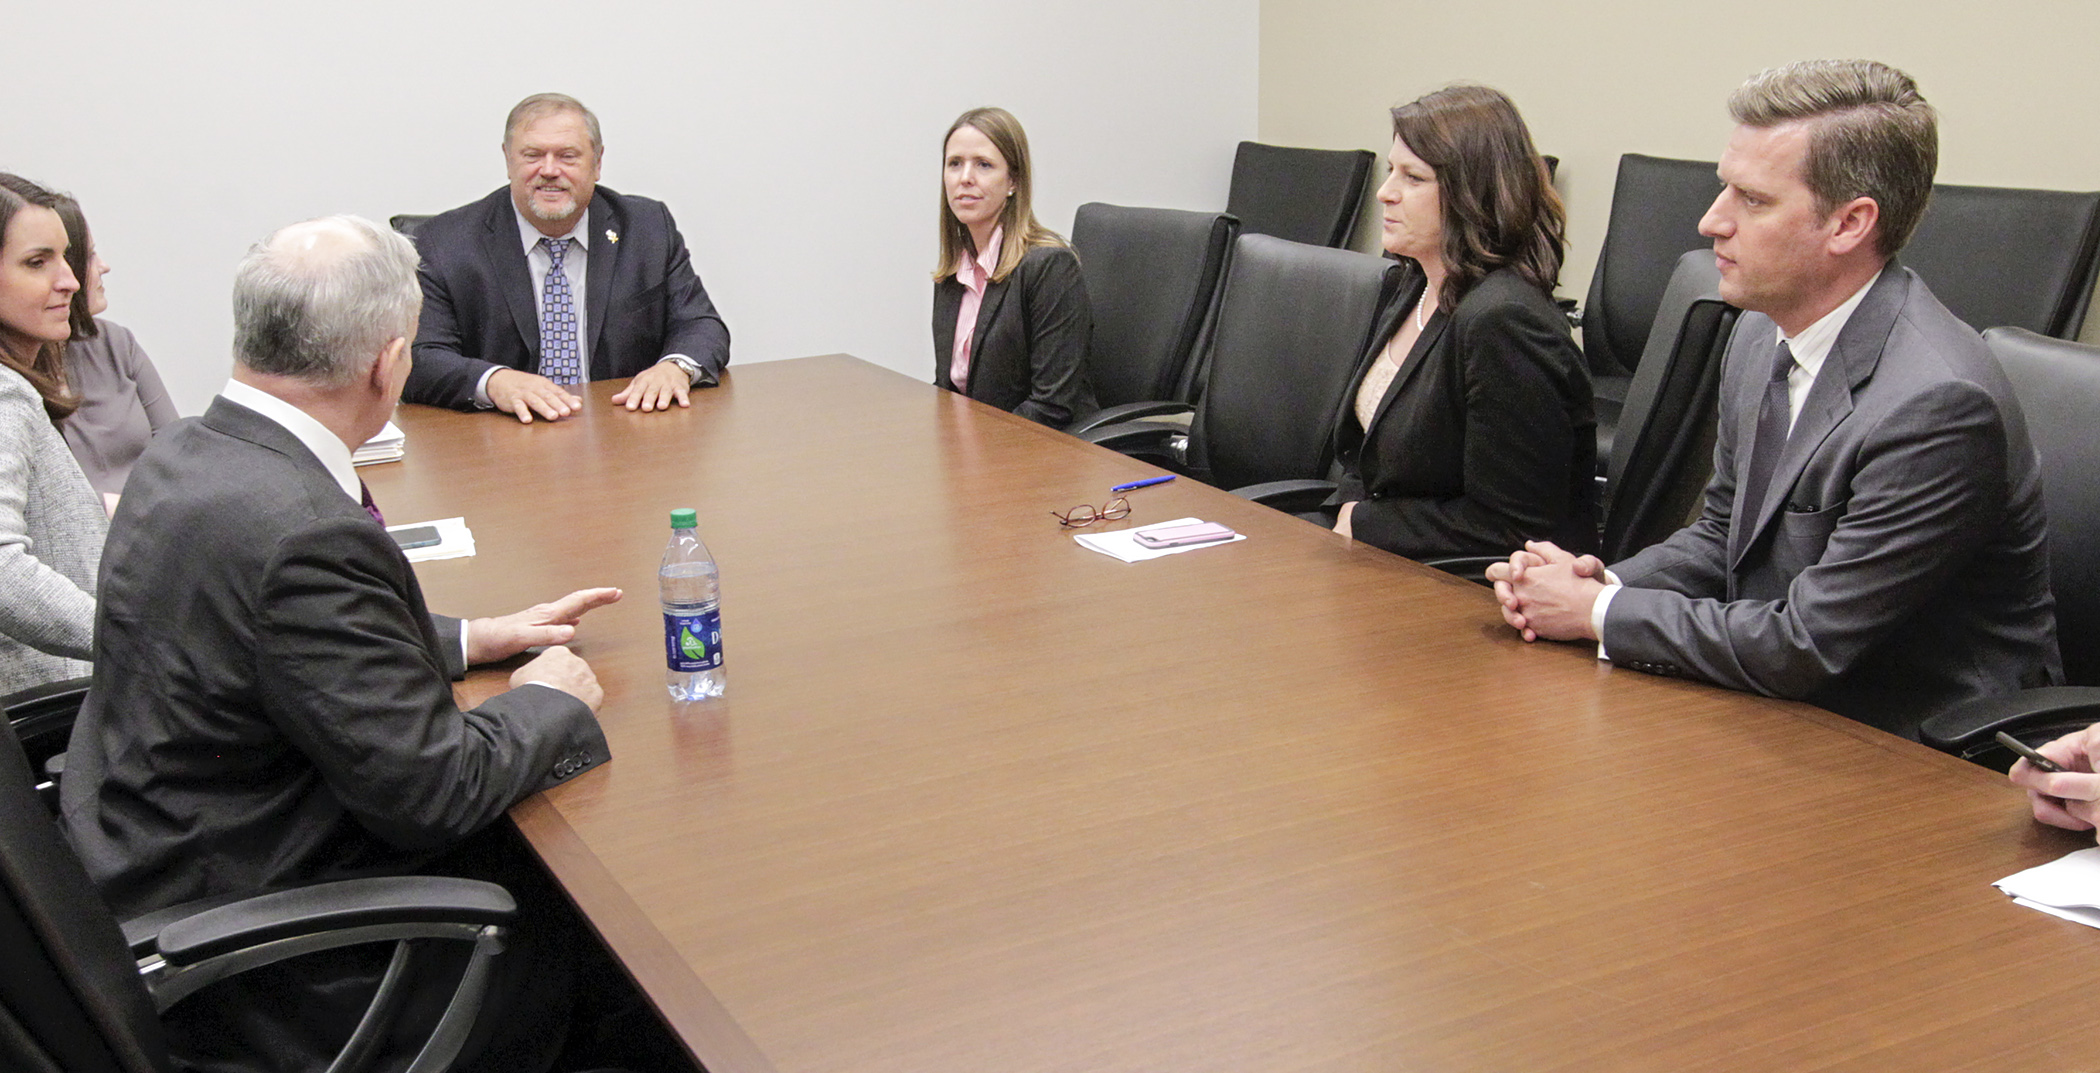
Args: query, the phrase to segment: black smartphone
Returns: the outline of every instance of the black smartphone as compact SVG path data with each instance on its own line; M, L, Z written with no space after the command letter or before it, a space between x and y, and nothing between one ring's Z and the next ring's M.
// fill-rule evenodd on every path
M1999 731L1995 736L1998 743L2018 755L2043 772L2052 773L2063 773L2066 769L2004 731Z
M436 525L424 525L390 530L390 534L403 550L415 549L437 545L442 541Z

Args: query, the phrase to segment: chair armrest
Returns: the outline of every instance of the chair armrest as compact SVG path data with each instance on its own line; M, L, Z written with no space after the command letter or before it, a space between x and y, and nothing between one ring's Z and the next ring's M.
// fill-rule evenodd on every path
M2004 696L1978 698L1952 707L1928 718L1919 725L1922 742L1969 759L1995 746L1994 735L2002 730L2024 740L2044 741L2100 721L2100 687L2065 686L2031 689Z
M1082 433L1075 433L1080 439L1115 450L1122 451L1132 447L1145 447L1163 443L1176 436L1186 436L1188 431L1174 425L1154 422L1132 421L1101 426Z
M1422 560L1422 564L1482 585L1491 585L1485 575L1486 568L1492 564L1509 561L1506 556L1465 556Z
M1318 509L1339 488L1335 482L1310 479L1293 479L1268 482L1231 489L1232 494L1289 513L1302 513Z
M1134 402L1111 406L1081 417L1066 428L1067 432L1076 436L1107 425L1124 423L1148 417L1193 414L1193 408L1187 403L1164 400Z
M1178 426L1147 422L1127 422L1103 427L1078 435L1081 439L1137 459L1153 463L1182 476L1190 476L1186 454L1188 431Z
M42 685L12 693L0 699L0 705L34 768L47 756L64 749L89 687L90 678L82 677Z
M478 926L506 924L516 916L516 902L504 887L481 881L435 876L406 876L342 880L271 892L210 906L162 925L153 943L161 957L172 965L190 964L233 951L285 939L347 929L406 924L458 924Z

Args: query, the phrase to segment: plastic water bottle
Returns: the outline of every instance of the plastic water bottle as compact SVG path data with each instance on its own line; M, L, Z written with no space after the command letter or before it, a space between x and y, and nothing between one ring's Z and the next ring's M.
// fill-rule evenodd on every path
M682 507L670 512L671 535L659 569L660 600L664 619L668 691L673 701L697 701L724 695L725 683L719 608L719 575L717 565L696 531L696 510Z

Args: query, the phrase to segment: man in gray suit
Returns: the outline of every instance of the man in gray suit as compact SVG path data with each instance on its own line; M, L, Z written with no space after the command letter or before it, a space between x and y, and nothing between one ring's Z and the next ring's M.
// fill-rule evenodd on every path
M71 741L61 801L71 841L110 906L124 918L197 898L321 880L428 869L523 798L606 761L609 751L593 713L604 696L587 664L564 647L583 613L619 597L618 589L587 589L516 614L466 623L429 614L411 566L384 530L351 465L351 451L385 425L406 379L420 301L414 251L405 239L361 219L339 217L286 227L249 253L235 281L234 377L202 417L164 429L135 466L110 529L97 619L94 680ZM173 1010L170 1041L198 1068L246 1068L303 1054L320 1060L350 1032L369 992L334 985L369 968L364 951L271 967L200 994ZM448 685L468 664L504 659L537 645L552 646L511 674L512 689L463 712Z
M1724 364L1715 470L1696 522L1612 568L1537 542L1490 569L1505 618L1528 638L1599 640L1599 656L1636 669L1815 703L1911 737L1920 718L1953 700L2059 681L2037 461L2011 388L1977 334L1947 311L1914 274L1893 261L1925 209L1936 164L1936 116L1906 74L1872 61L1810 61L1760 73L1729 100L1736 126L1718 169L1724 188L1700 226L1714 241L1724 299L1745 309Z

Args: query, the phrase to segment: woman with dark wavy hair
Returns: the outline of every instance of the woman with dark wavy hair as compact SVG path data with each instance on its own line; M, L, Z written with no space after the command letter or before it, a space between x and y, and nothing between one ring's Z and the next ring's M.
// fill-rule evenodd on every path
M1455 84L1393 109L1392 171L1380 189L1384 249L1420 268L1415 280L1382 312L1334 431L1342 478L1335 530L1412 559L1502 554L1543 533L1564 547L1588 551L1596 545L1594 414L1586 367L1552 294L1564 256L1564 209L1520 114L1506 96L1485 86Z
M95 583L106 526L105 510L56 428L76 408L59 358L71 332L71 300L80 285L66 261L68 242L53 193L16 175L0 174L0 594L0 695L86 674L91 653Z

